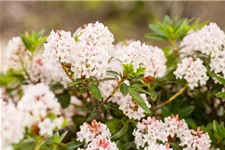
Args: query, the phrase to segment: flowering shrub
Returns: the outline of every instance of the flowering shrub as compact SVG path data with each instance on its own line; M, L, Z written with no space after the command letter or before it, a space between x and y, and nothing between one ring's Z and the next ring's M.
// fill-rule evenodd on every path
M148 25L153 32L145 35L149 39L159 40L168 44L168 46L161 48L132 40L116 43L113 35L106 26L99 22L87 24L80 28L73 34L64 30L51 31L50 36L43 36L43 32L26 33L9 41L5 50L6 56L6 61L3 72L0 77L1 89L1 150L22 150L26 149L43 150L70 150L74 149L83 150L178 150L208 150L219 149L224 150L225 144L225 129L224 124L225 112L225 33L214 23L207 24L191 21L187 19L173 20L166 16L162 22Z

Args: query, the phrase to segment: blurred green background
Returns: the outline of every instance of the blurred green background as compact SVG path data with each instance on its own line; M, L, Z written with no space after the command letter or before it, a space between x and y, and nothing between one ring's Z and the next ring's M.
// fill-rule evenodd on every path
M87 1L83 2L75 1L59 2L55 1L29 2L8 2L0 2L1 6L1 28L0 26L1 34L1 55L2 61L4 55L3 50L9 40L14 36L19 35L25 31L38 31L44 28L46 36L52 29L61 29L73 32L79 27L87 23L98 21L102 22L108 26L110 30L115 36L116 41L127 39L134 39L153 44L160 44L158 43L154 43L144 38L144 34L149 32L148 24L161 19L166 15L173 17L178 16L176 17L198 18L203 21L207 20L215 22L223 29L225 29L225 2L221 1L213 2L186 2L176 1L172 2L154 1L124 1L126 2L113 1L109 2L105 1Z

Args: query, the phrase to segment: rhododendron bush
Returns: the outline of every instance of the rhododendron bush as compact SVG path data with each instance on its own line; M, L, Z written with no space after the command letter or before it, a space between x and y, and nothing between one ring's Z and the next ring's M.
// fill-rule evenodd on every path
M36 32L28 33L12 38L5 49L6 59L3 72L0 77L1 85L1 150L51 150L55 149L60 150L173 150L202 150L225 149L225 129L224 125L225 113L225 34L216 23L200 23L194 20L182 19L171 19L166 16L162 22L148 25L153 32L145 35L150 41L159 40L164 46L159 47L133 40L126 40L116 43L115 37L105 25L99 22L87 24L77 29L75 33L62 30L51 31L48 36L43 36L43 32Z

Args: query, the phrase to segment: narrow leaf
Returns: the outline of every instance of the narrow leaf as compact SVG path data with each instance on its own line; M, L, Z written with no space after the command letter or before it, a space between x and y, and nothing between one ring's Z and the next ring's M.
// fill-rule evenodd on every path
M137 103L137 104L143 108L147 113L151 113L144 100L139 94L140 93L138 93L132 88L128 88L129 93L130 93L133 98Z
M222 93L217 93L216 96L220 98L225 98L225 92L220 92Z
M127 132L129 128L129 122L127 122L123 127L122 129L112 136L112 139L117 139L121 137L126 134L127 134Z
M195 107L196 106L190 105L192 106L189 106L182 108L181 109L178 113L181 117L187 117L188 116L194 111Z
M128 93L128 87L124 82L120 87L120 91L125 97Z
M90 84L90 89L92 96L96 99L100 101L102 101L102 96L100 91L98 87L93 83Z

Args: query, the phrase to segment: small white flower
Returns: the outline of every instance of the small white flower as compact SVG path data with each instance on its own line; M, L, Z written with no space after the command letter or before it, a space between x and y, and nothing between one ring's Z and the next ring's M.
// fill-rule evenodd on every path
M103 124L99 122L96 122L96 120L93 120L91 123L91 124L84 123L81 127L80 125L80 130L81 131L77 132L77 135L78 139L76 140L83 142L81 141L85 141L87 143L91 141L97 137L97 136L101 136L103 138L110 138L111 134L109 130L106 125Z
M32 64L27 70L28 73L30 78L33 82L41 82L49 85L53 85L57 83L61 83L65 88L70 81L71 81L66 74L62 68L61 64L55 60L50 59L36 58L35 58Z
M1 106L1 110L2 114L1 115L1 126L0 130L1 144L1 149L4 150L8 150L12 149L11 144L15 144L19 142L24 137L26 121L24 121L25 115L21 110L20 112L10 100L8 103L7 103L1 99L0 100Z
M8 44L5 49L6 63L4 64L6 64L5 68L6 70L11 69L18 70L22 69L22 65L21 63L26 66L29 66L28 61L31 54L29 50L27 50L23 43L21 38L18 35L17 37L13 37L8 43Z
M219 52L215 54L215 57L211 58L210 62L209 66L210 64L210 68L212 72L213 71L215 72L213 73L220 74L224 77L225 77L225 47L224 50Z
M189 85L190 89L194 89L194 87L198 87L200 85L205 85L207 80L209 79L206 73L207 71L206 67L203 64L202 60L198 59L197 59L194 61L192 57L188 57L190 58L184 58L180 64L178 64L178 66L174 73L176 77L176 78L180 79L184 78L187 82Z
M53 92L50 91L49 87L42 83L41 83L34 85L30 85L25 89L24 94L22 98L18 103L18 108L23 111L29 113L38 121L42 118L46 117L48 115L46 114L52 113L56 115L60 114L61 107L56 98Z
M161 77L165 74L166 70L166 64L165 66L166 60L166 56L165 58L164 53L160 48L146 45L144 42L142 45L140 41L136 41L138 42L133 42L131 43L127 46L122 49L123 50L118 51L115 57L116 58L122 62L124 64L128 64L132 63L135 71L139 68L141 67L145 67L146 69L144 73L144 76Z
M39 134L42 136L48 135L52 135L53 134L53 130L55 127L51 120L48 118L47 118L42 121L43 122L38 123L38 126L40 130Z
M96 137L91 143L89 143L86 150L118 150L117 145L116 146L115 142L112 142L108 139L100 137Z
M184 38L180 45L182 57L185 56L189 55L190 56L194 54L194 52L199 52L201 53L209 56L210 55L213 57L220 51L225 44L225 33L218 27L216 23L210 23L210 24L205 26L200 30L193 32L193 31L191 32L185 37Z
M74 50L75 52L75 44L76 44L73 37L72 37L70 32L66 32L62 30L60 31L56 31L58 32L51 31L51 33L47 39L47 43L45 44L44 45L44 55L43 53L44 58L48 59L52 59L56 61L56 60L60 62L71 63L72 59L71 55Z
M147 120L143 119L142 122L138 122L136 128L133 132L133 134L135 138L134 142L135 142L137 148L141 147L145 150L173 150L170 147L168 137L175 138L179 138L180 141L179 146L180 146L185 150L190 150L199 149L204 150L209 149L211 141L207 133L203 133L199 128L195 131L189 129L187 123L183 120L179 120L178 114L177 116L168 117L164 118L164 122L160 121L162 120L156 120L153 116L153 118L148 117Z

